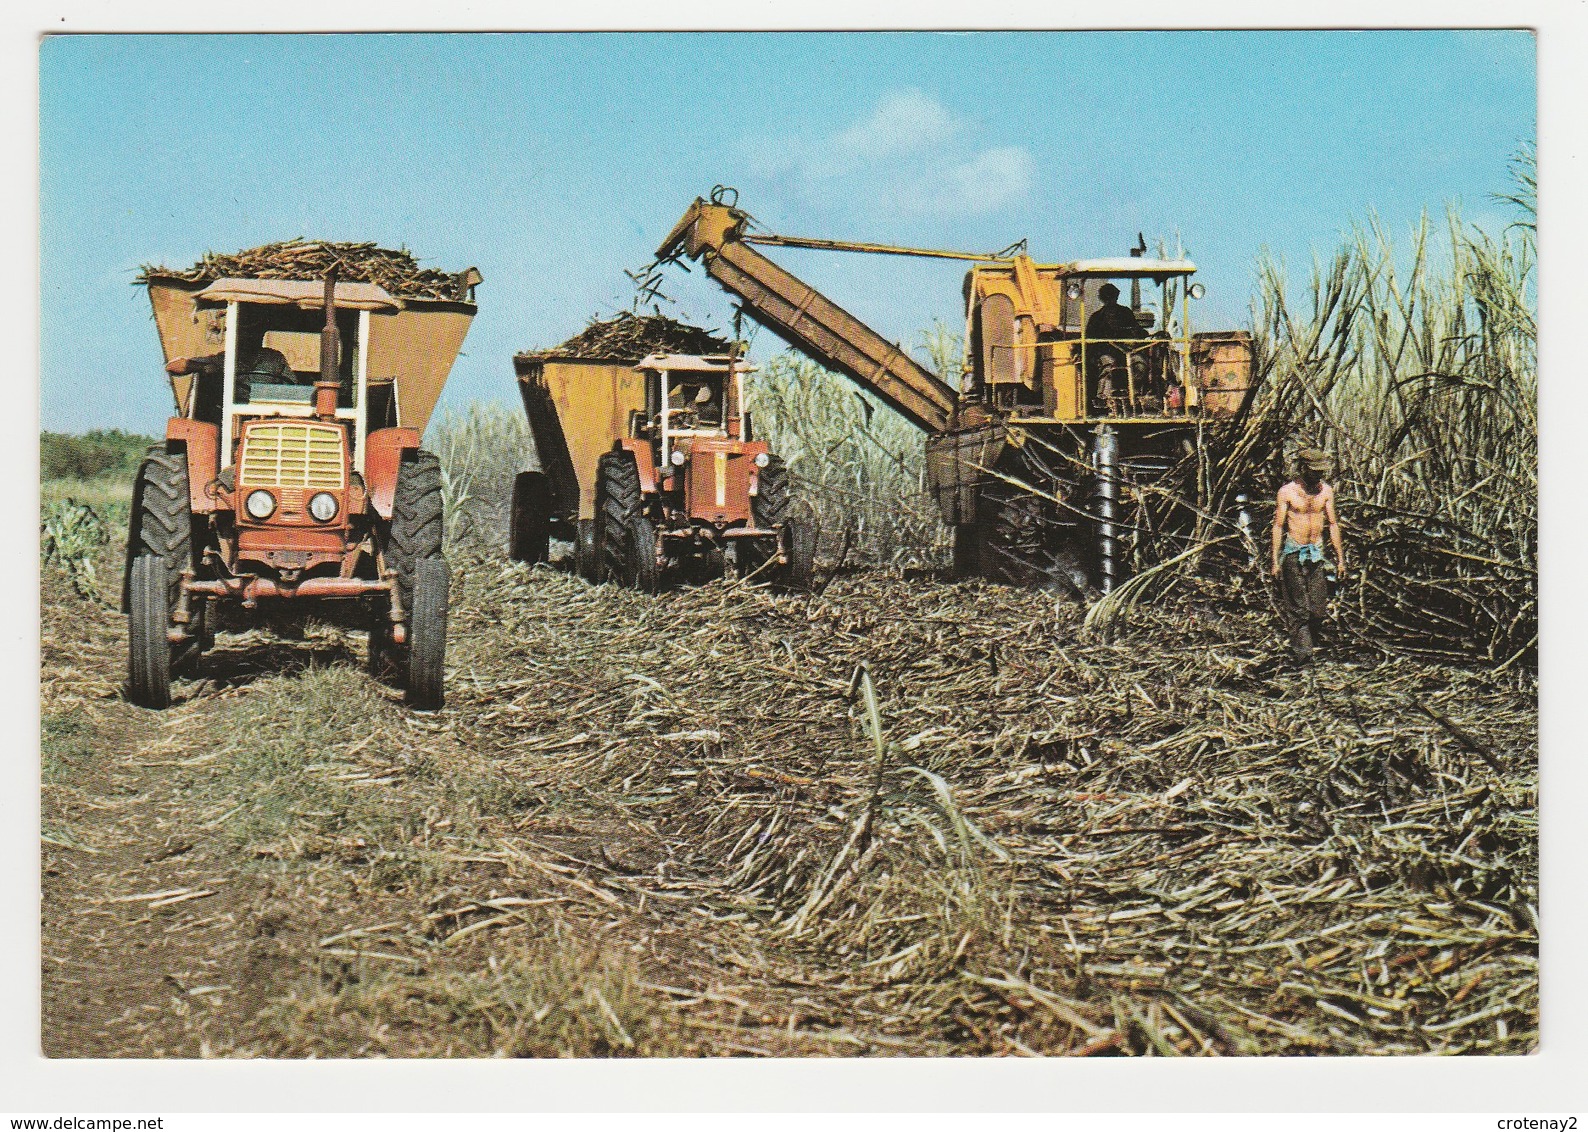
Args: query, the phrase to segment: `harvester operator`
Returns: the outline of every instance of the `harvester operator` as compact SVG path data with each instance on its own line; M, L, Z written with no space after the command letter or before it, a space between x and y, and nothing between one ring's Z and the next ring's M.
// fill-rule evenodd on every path
M1112 283L1103 283L1098 292L1102 305L1086 320L1085 337L1090 340L1103 340L1090 347L1086 362L1088 378L1088 400L1096 410L1112 411L1115 403L1123 394L1126 371L1126 348L1118 343L1125 340L1145 339L1148 335L1132 310L1119 302L1120 290ZM1132 356L1129 363L1144 376L1145 370L1142 358Z
M1272 574L1278 581L1281 613L1289 632L1291 652L1298 664L1311 662L1327 607L1329 573L1345 574L1345 558L1333 487L1322 478L1330 471L1328 454L1316 448L1304 448L1298 454L1299 474L1278 491L1272 530ZM1324 531L1327 526L1335 562L1330 564L1324 554Z

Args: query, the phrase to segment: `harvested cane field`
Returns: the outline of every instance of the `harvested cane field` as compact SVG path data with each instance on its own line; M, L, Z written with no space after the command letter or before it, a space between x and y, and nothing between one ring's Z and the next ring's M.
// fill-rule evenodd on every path
M834 575L819 596L779 596L726 581L652 598L456 549L448 708L419 716L362 672L363 635L314 624L223 636L164 714L121 700L124 634L113 514L69 527L43 578L44 1047L51 1056L716 1056L1526 1053L1537 1041L1536 701L1530 676L1446 667L1346 640L1311 671L1286 669L1261 587L1197 585L1135 613L1107 644L1082 632L1083 608L1038 593L868 569Z

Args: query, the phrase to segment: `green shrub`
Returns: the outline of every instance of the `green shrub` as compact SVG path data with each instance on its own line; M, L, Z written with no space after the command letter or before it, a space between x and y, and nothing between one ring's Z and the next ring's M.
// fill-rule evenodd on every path
M78 435L41 431L40 444L41 479L45 480L70 479L89 480L108 475L123 475L130 479L134 475L147 448L157 442L155 438L114 429L94 430Z

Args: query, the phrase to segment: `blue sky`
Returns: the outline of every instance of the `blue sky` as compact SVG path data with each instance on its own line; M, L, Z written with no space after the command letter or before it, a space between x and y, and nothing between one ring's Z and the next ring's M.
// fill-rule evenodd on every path
M1025 236L1039 261L1122 253L1137 233L1182 240L1208 289L1203 325L1242 323L1258 257L1266 246L1301 276L1351 222L1376 212L1395 233L1450 201L1494 227L1510 217L1488 194L1507 188L1507 157L1535 133L1534 40L1528 32L1387 32L70 36L41 45L41 427L58 431L113 426L158 433L170 406L146 296L130 283L144 261L186 267L206 250L229 251L295 235L406 246L430 266L481 268L480 310L443 403L515 398L510 359L515 350L553 344L630 301L623 269L641 266L693 197L725 182L769 229L792 234L992 251ZM961 325L960 265L779 250L778 259L889 336L912 345L934 319ZM670 314L723 328L732 307L698 271L669 274ZM765 332L755 342L763 357L782 345Z

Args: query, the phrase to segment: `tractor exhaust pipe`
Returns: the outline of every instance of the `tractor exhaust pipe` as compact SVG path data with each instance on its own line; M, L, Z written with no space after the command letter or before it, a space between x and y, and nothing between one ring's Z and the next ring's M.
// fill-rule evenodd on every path
M1119 451L1117 434L1110 426L1100 425L1095 431L1093 443L1093 463L1096 476L1096 512L1098 523L1100 578L1100 588L1105 594L1115 589L1118 573L1118 529L1115 522L1117 510L1118 492L1117 468Z
M320 374L314 386L314 410L317 417L334 418L340 383L338 375L340 354L339 334L336 321L334 293L339 269L334 265L326 275L324 282L324 304L325 319L320 338Z

